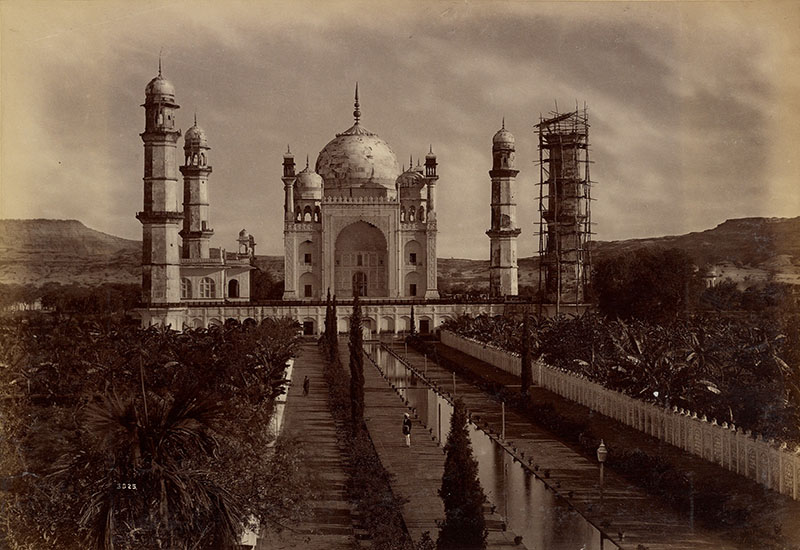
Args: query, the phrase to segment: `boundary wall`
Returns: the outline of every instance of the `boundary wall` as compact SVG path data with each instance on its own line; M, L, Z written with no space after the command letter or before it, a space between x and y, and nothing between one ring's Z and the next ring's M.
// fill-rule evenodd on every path
M785 443L776 442L724 422L718 424L716 419L708 420L706 416L675 407L671 409L636 399L619 392L607 389L583 376L536 361L533 366L532 379L535 384L654 437L751 479L763 486L800 501L800 446L790 450ZM479 341L460 336L450 331L441 331L441 343L490 364L506 372L520 376L521 366L519 355Z

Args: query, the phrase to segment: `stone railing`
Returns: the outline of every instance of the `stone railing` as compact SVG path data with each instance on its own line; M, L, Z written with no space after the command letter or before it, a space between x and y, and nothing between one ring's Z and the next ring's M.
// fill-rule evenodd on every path
M670 409L635 399L619 392L607 389L583 376L537 362L533 366L533 380L537 385L686 451L751 479L768 488L800 501L800 448L789 449L786 444L763 438L724 422L720 424L702 415L674 407ZM512 374L520 376L520 355L447 331L441 331L442 343Z
M327 196L323 197L323 203L363 204L395 204L398 202L397 198L382 196L375 197L375 196L354 197L346 196Z

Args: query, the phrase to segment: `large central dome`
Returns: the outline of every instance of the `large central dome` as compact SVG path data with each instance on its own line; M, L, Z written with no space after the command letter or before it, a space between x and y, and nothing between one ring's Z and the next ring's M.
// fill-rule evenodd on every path
M339 134L323 148L316 161L315 171L323 178L326 195L345 194L351 196L365 196L375 194L369 190L378 190L380 195L390 195L394 197L396 180L400 172L396 156L387 143L378 136L362 127L359 121L361 115L358 102L358 92L356 88L355 109L354 113L355 123L351 128Z

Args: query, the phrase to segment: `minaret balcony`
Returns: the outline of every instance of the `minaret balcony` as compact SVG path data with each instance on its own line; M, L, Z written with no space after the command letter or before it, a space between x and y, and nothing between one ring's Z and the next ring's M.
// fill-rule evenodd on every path
M181 211L140 211L142 212L137 212L136 217L142 224L151 223L153 224L158 223L173 223L182 222L184 218L184 213Z
M160 142L158 141L168 142L171 144L175 144L182 134L181 130L172 130L165 128L154 128L141 133L140 136L144 142Z
M180 172L185 176L206 176L213 172L211 165L198 165L190 164L188 165L183 165L179 167Z
M204 238L208 238L212 237L214 233L214 229L206 229L198 231L189 231L181 230L179 233L180 236L185 239L190 239L194 238L197 239Z
M496 168L498 169L493 169L489 171L490 178L516 177L519 172L519 170L507 168Z
M521 228L507 228L505 229L491 229L486 231L487 236L491 238L514 238L518 237L521 233Z

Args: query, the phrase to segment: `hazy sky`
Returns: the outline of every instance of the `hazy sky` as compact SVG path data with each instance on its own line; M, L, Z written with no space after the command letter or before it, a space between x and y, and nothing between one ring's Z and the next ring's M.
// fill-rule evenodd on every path
M502 119L517 138L519 255L534 254L538 171L534 124L557 105L563 110L588 103L591 126L595 238L605 240L684 233L709 228L729 218L749 216L799 216L800 208L800 2L623 3L619 2L286 2L206 3L81 1L5 2L0 3L1 147L0 218L77 218L93 229L140 240L142 228L134 216L142 202L142 144L144 87L157 72L159 49L163 49L164 76L176 86L179 128L188 129L195 111L211 142L211 225L215 230L214 245L233 249L237 232L244 227L256 236L259 254L282 253L282 155L289 143L301 167L307 153L313 162L325 144L352 124L353 86L359 80L363 125L389 142L401 164L434 148L440 164L437 197L440 257L488 258L491 139Z

